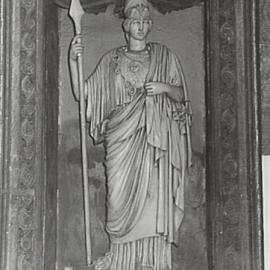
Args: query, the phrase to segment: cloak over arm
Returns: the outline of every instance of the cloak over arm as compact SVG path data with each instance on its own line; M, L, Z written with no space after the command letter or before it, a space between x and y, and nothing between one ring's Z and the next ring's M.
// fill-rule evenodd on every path
M184 74L179 60L175 54L171 52L168 48L160 44L155 43L151 43L151 60L150 69L147 81L152 82L160 82L175 86L181 86L184 93L184 102L177 102L166 95L162 95L147 97L146 101L147 111L147 130L149 143L158 149L167 150L168 134L166 131L170 126L176 128L176 121L178 125L178 131L174 130L173 134L177 137L179 133L186 138L187 143L186 146L187 166L191 165L191 151L190 128L192 111L188 100L187 89ZM175 138L175 142L179 141L179 139Z
M102 57L100 61L93 72L88 78L85 83L87 94L87 106L86 111L87 119L90 123L90 134L93 139L95 143L99 143L103 141L103 136L104 130L106 123L106 119L115 107L115 98L111 80L110 71L110 65L113 53L110 51Z

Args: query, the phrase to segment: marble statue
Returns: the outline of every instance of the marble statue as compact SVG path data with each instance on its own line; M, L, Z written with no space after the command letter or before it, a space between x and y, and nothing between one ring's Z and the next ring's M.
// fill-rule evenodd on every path
M177 233L184 215L184 185L187 167L191 164L191 149L189 135L189 131L191 112L184 77L179 59L166 46L156 43L147 42L147 37L152 25L148 2L144 0L129 0L125 3L123 28L127 42L125 46L111 50L103 56L93 72L85 81L85 91L87 104L86 113L90 128L90 134L95 143L103 143L106 151L105 161L107 186L107 207L106 230L110 239L110 250L106 255L95 262L95 269L126 270L148 269L161 270L172 269L171 247L177 242ZM78 74L76 62L77 55L83 53L83 45L78 42L79 36L75 36L71 43L69 57L71 76L74 93L78 99Z

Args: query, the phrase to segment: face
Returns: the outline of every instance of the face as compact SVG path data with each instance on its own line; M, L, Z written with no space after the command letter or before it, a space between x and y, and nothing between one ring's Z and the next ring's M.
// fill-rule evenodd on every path
M129 29L129 33L130 37L136 40L142 40L146 39L147 36L151 28L151 21L150 21L146 19L134 19L130 24Z

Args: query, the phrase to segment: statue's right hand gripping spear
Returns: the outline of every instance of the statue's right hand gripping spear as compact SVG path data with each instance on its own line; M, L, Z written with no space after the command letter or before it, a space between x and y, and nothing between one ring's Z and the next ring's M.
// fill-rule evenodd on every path
M85 227L86 245L87 265L90 266L92 261L91 243L90 222L89 194L88 183L88 176L86 140L86 120L85 113L86 115L85 106L85 96L84 85L83 62L83 57L80 53L77 58L78 73L79 83L80 107L80 118L81 140L82 166L83 172L83 179L84 201ZM84 12L79 0L71 0L71 6L70 4L69 14L74 23L75 29L75 34L80 36L81 32L81 20ZM82 42L82 40L78 38L77 42Z

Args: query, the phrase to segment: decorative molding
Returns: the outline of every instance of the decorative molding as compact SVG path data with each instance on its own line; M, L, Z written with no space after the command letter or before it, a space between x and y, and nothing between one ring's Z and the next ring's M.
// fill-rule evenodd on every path
M20 9L21 23L21 40L20 59L21 63L20 76L21 87L20 98L20 121L21 125L20 132L21 137L20 148L20 172L21 170L18 186L22 191L28 189L35 189L35 185L40 184L35 177L36 165L36 125L35 127L36 117L35 111L36 107L36 49L36 29L36 0L22 0ZM17 269L22 270L33 269L35 263L34 252L36 235L37 231L35 227L35 207L36 191L34 196L28 195L22 196L17 198L18 216L18 223L17 240L18 244L17 251Z
M208 103L207 134L207 180L208 215L209 219L208 223L210 250L209 259L210 269L221 270L237 269L242 270L262 269L262 260L260 236L261 230L261 217L260 192L257 188L256 198L254 198L254 187L260 187L259 162L258 154L259 148L258 131L258 95L256 61L256 23L254 15L257 11L256 0L212 0L206 1L208 15L207 20L207 35L208 85L207 99Z
M270 0L260 0L260 51L261 77L262 99L261 101L262 105L262 147L264 155L270 155L270 90L269 92L270 86Z
M43 58L41 44L43 39L42 18L38 17L43 7L39 0L11 0L9 1L1 1L1 7L4 11L3 18L6 28L5 35L1 35L1 39L5 47L5 61L5 66L2 74L6 82L1 87L2 94L4 101L2 111L6 117L0 127L4 130L1 142L5 156L1 160L1 165L4 170L0 193L5 215L1 216L1 232L7 236L3 238L1 263L0 268L4 270L23 270L40 269L42 265L42 244L43 219L42 214L43 210L43 190L44 180L43 171L46 165L43 153L44 134L42 133L44 121L44 103L42 93L43 76L40 72Z
M240 260L241 256L238 247L240 240L239 221L240 215L239 187L238 180L239 176L238 172L240 165L238 160L237 108L237 65L236 63L237 55L235 11L235 5L233 0L220 1L219 12L219 29L220 59L220 67L219 71L220 77L220 96L222 96L220 112L220 117L221 121L220 128L220 148L221 176L220 180L221 192L221 197L219 198L222 202L219 215L219 221L223 224L218 234L222 235L224 253L223 262L224 269L241 269L241 264ZM226 185L227 189L222 188Z

